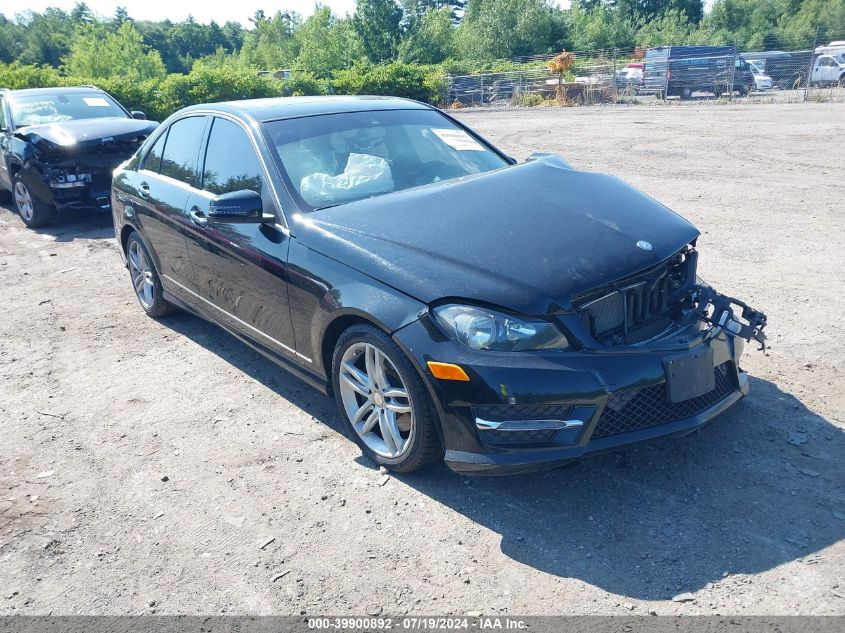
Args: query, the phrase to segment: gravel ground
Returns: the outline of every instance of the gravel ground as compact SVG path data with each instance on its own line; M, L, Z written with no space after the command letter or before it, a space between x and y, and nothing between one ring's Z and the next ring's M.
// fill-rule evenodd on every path
M536 150L558 152L579 168L615 173L692 219L702 230L700 271L705 280L769 313L769 355L749 350L744 367L752 374L750 396L697 434L599 457L557 471L507 478L461 478L442 466L418 475L383 477L342 434L331 403L215 327L184 314L156 322L143 316L122 269L107 217L79 219L36 232L27 230L13 213L0 209L0 614L302 614L338 613L431 614L845 614L845 422L843 330L845 263L842 169L845 104L731 105L702 104L682 108L608 107L464 113L459 116L519 159Z

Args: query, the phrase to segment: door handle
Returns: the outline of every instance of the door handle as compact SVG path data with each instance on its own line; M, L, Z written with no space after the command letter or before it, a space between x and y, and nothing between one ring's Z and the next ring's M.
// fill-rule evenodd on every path
M193 206L189 212L192 223L200 227L206 227L208 223L208 220L204 213L196 206Z
M150 188L148 182L142 182L139 186L139 196L146 198L150 196Z

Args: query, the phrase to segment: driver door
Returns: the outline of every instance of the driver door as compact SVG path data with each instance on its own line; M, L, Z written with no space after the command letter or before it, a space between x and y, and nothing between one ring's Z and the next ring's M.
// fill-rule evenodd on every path
M198 188L192 192L186 207L192 221L188 236L188 250L195 274L197 291L214 316L231 328L283 356L297 357L288 302L288 251L291 238L279 223L230 223L208 219L209 202L219 195L245 189L257 191L262 197L265 214L272 214L279 218L267 176L249 132L237 122L226 118L213 117L205 151L201 156L202 178Z

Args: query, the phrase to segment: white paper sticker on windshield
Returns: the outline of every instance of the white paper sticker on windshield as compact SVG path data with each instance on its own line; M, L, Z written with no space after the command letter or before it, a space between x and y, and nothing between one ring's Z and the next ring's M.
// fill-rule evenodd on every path
M463 130L457 129L448 129L438 128L432 130L442 141L454 149L460 151L484 151L484 147Z
M108 107L110 105L106 99L102 97L83 97L84 102L89 106L94 107Z

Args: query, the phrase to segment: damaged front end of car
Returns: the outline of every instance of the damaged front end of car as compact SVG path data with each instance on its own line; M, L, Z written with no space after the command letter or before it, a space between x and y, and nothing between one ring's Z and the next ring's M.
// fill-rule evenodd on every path
M109 129L102 130L103 136L97 133L82 134L79 125L73 128L59 124L23 128L14 135L19 149L21 166L20 177L29 187L31 192L43 202L59 210L70 210L109 209L112 173L115 168L132 155L155 127L155 122L129 120L128 125L120 119L120 129L113 132Z
M459 355L471 381L463 383L439 382L433 386L444 404L447 462L457 472L479 474L495 474L530 471L656 438L689 433L720 414L748 393L748 377L739 364L747 341L755 341L765 350L766 315L735 298L719 293L696 277L697 253L694 241L660 264L574 298L572 307L554 318L571 343L564 350L540 350L527 354L466 353ZM411 347L410 328L399 335ZM458 354L454 347L435 357Z
M747 340L756 340L765 350L765 335L766 315L739 300L719 293L698 278L696 272L698 253L693 242L664 262L603 287L577 296L573 302L575 312L581 319L568 322L576 336L587 348L631 346L646 346L677 335L700 323L707 327L719 327L731 336Z

